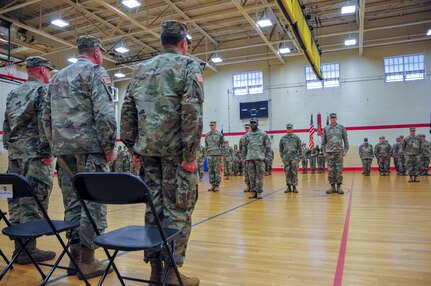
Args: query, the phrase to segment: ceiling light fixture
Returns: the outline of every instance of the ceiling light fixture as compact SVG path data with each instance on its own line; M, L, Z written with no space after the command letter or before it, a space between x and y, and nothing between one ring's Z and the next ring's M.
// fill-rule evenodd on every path
M128 52L129 50L129 49L123 46L121 46L116 48L115 47L115 51L116 51L122 54Z
M122 3L124 5L131 9L134 8L141 6L141 5L140 1L134 0L123 0Z
M125 73L124 75L121 71L118 72L113 75L118 78L124 78L125 77Z
M65 27L69 25L69 23L65 21L60 18L56 19L52 21L51 20L51 24L56 25L54 26L61 27L59 28Z
M281 54L287 54L291 52L289 47L280 47L279 52Z
M346 45L344 46L349 46L356 45L356 39L347 39L349 40L345 40L344 44Z
M431 36L431 30L430 28L427 32L427 36Z
M258 21L257 20L257 25L262 28L269 27L273 25L272 21L269 19L262 19Z
M356 6L354 5L350 5L348 6L343 6L341 9L341 14L350 14L355 13L356 9Z
M191 41L192 39L191 35L187 33L186 36L187 39Z
M212 57L211 60L213 63L219 63L223 62L223 59L218 56L214 56L216 57Z
M75 63L79 60L77 58L73 57L71 58L69 58L68 61L72 63Z

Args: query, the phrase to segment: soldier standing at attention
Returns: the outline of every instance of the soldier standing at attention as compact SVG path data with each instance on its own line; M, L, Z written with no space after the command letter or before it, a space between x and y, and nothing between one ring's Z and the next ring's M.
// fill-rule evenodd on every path
M270 158L270 159L268 163L265 163L265 176L272 175L272 166L274 157L274 153L271 147Z
M391 152L394 164L395 170L396 168L397 175L400 175L400 168L399 158L398 154L400 149L400 139L398 136L396 139L396 143L392 145L392 149Z
M52 190L53 182L53 173L51 152L42 117L42 112L45 105L50 77L50 72L53 68L47 59L37 56L26 58L28 81L9 93L6 100L5 118L3 125L3 141L4 147L8 152L8 173L15 173L25 176L30 182L44 208L48 211L49 198ZM8 204L11 224L16 224L43 219L42 213L32 197L8 199ZM55 258L55 252L39 250L36 246L36 239L31 239L26 247L37 263ZM15 262L19 264L27 264L32 263L31 258L23 251ZM15 245L14 256L21 246L15 239Z
M315 147L313 147L310 151L310 166L311 174L315 174L316 170L317 158L317 151Z
M285 193L291 192L298 193L296 186L298 185L298 172L299 164L301 153L301 141L297 135L293 133L293 124L286 124L286 130L287 134L282 137L280 141L279 146L280 157L284 164L284 169L287 188L285 191Z
M308 159L310 151L309 150L306 145L306 143L303 143L302 146L301 160L302 166L302 174L306 174L308 173L307 168L308 170Z
M96 246L93 241L95 233L86 215L72 186L72 177L79 172L109 172L109 163L115 159L115 143L117 127L116 123L110 78L102 66L104 49L99 39L89 35L84 35L77 38L77 46L79 54L78 61L59 71L52 80L49 89L49 101L45 116L46 120L51 123L50 139L52 152L57 158L59 184L62 192L65 209L65 220L81 222L79 230L74 230L67 234L72 240L71 253L79 262L79 266L86 278L99 276L105 271L105 266L94 257ZM106 205L92 202L86 203L101 233L107 226ZM68 274L75 274L77 270L68 270Z
M430 161L430 155L431 149L430 142L426 140L426 136L422 134L418 136L421 138L422 144L422 150L420 158L420 175L425 176L430 176L430 174L428 172Z
M417 135L416 137L416 132L415 128L410 128L410 135L406 137L401 146L403 151L404 151L407 158L407 167L410 178L407 182L420 182L417 178L419 174L419 158L422 152L422 140Z
M377 159L379 167L380 176L385 176L389 175L389 173L391 153L392 152L390 144L385 140L385 136L381 136L379 139L379 143L377 143L374 149L374 154Z
M249 198L251 199L255 198L262 199L263 185L263 178L265 170L265 162L269 161L270 157L271 149L271 142L269 136L263 131L258 128L258 119L253 117L250 121L251 129L248 133L244 135L244 147L242 151L243 153L242 157L245 158L247 171L249 174L250 184L250 188L253 193Z
M223 153L224 163L224 175L226 180L230 180L229 176L232 176L233 174L233 167L234 155L234 151L232 147L230 146L229 145L229 141L225 140L227 141L224 141Z
M344 192L341 188L343 180L342 172L343 168L343 157L348 153L349 146L346 129L341 125L337 123L337 117L335 113L330 113L330 124L324 127L323 131L322 140L322 147L326 158L328 162L328 178L332 188L326 191L327 194L335 193L344 194ZM337 186L337 189L334 187Z
M241 176L242 174L241 162L240 155L237 144L235 144L233 148L234 152L234 160L233 165L234 163L233 171L234 169L234 175L237 176Z
M366 176L370 176L371 168L372 161L374 157L373 146L368 142L368 138L364 138L364 142L359 146L359 155L361 159L362 163L363 170L362 174Z
M217 192L220 190L219 185L221 181L221 176L220 167L222 162L222 158L224 142L224 137L217 129L216 121L210 121L210 132L207 133L205 139L205 148L206 146L205 152L207 157L208 167L209 181L212 186L208 191L212 191Z
M122 108L121 121L121 138L128 148L133 148L133 160L142 163L142 178L150 188L158 215L164 228L174 228L180 230L180 234L175 240L175 253L174 257L176 265L180 268L184 263L187 245L191 231L191 219L198 197L197 152L200 147L200 141L202 132L203 106L204 99L202 70L198 62L193 58L186 56L188 47L187 28L185 24L172 20L166 20L161 23L161 43L164 49L160 54L136 66L127 90ZM166 271L169 263L165 251L145 251L145 261L151 261L151 281L161 281L162 275L162 261L164 261ZM184 286L199 286L199 278L180 275ZM155 221L148 206L145 217L146 225L155 226ZM180 285L175 273L171 271L166 284Z
M316 147L317 153L317 159L318 169L319 169L318 173L324 173L325 171L325 160L324 153L320 145Z
M402 146L404 141L404 137L405 136L401 135L399 137L400 146L399 144L398 153L398 159L399 169L400 175L405 176L406 174L406 158L404 150L403 151Z
M201 145L198 149L197 158L198 169L200 181L202 181L204 173L204 168L205 152L205 148L202 146Z
M248 171L246 167L246 162L245 157L243 157L244 142L244 138L247 133L251 130L250 124L246 122L245 127L245 134L240 138L239 143L239 149L240 159L242 167L242 170L244 174L244 179L246 186L246 188L242 191L247 192L251 192L250 184L250 180Z

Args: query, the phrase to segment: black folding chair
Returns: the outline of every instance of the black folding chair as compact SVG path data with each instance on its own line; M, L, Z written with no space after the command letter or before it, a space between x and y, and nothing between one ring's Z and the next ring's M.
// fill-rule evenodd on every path
M79 173L72 179L75 190L78 194L82 205L97 235L94 240L95 244L104 248L106 254L109 260L108 265L100 280L98 285L102 285L109 269L112 265L122 286L125 285L124 280L128 280L165 285L172 270L173 269L181 286L183 285L178 269L174 261L174 239L179 233L178 229L162 228L154 206L151 195L146 184L140 178L129 173ZM156 221L157 227L132 225L123 227L101 235L86 205L85 201L89 201L106 204L132 204L147 203L150 207ZM168 268L162 282L158 281L153 281L123 276L117 271L114 261L119 251L140 251L149 249L161 251L164 247L168 253L169 259ZM114 251L111 257L109 250Z
M6 213L0 210L0 223L2 219L3 220L6 222L8 222L7 218L6 217ZM1 249L0 250L0 255L6 263L7 264L11 263L9 261ZM11 266L10 269L13 269L13 266Z
M79 222L69 222L61 220L51 220L46 211L37 197L29 181L24 176L11 173L6 174L0 174L0 185L3 186L8 185L12 187L14 198L28 197L32 196L43 215L44 219L32 221L21 224L10 224L8 220L3 216L8 226L2 229L2 233L10 238L18 241L21 246L17 253L13 255L12 259L7 266L2 272L0 276L0 281L4 276L21 253L25 251L41 275L44 280L41 285L46 285L56 268L68 268L59 266L64 254L67 254L79 273L84 277L77 263L68 250L72 239L69 239L66 245L59 234L79 227ZM56 261L54 265L44 264L42 265L52 266L47 276L45 275L26 247L30 239L35 239L42 236L49 236L51 235L55 235L62 246L63 250ZM91 284L84 278L86 285L88 286Z

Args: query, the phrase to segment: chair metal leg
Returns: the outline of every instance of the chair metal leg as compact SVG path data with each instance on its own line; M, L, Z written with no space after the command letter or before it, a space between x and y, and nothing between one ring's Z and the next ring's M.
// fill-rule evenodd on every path
M108 260L111 261L111 258L112 260L112 267L113 267L115 272L117 276L117 277L121 277L121 275L118 269L113 261L112 257L111 256L108 250L104 248L104 251L107 256ZM119 278L120 282L122 286L125 286L125 284L123 280ZM109 269L108 267L107 269Z
M4 260L6 263L7 264L9 264L9 261L1 249L0 250L0 255ZM10 268L10 269L14 269L13 264Z
M98 284L98 286L101 286L103 283L105 279L107 274L108 274L109 269L113 264L114 260L116 257L119 251L117 249L113 254L111 258L109 258L109 262ZM121 284L121 285L125 286L125 284L123 280L121 275L118 273L117 272L117 277L119 280Z
M168 266L165 277L164 276L163 284L161 285L166 285L166 283L172 269L172 267L177 277L180 286L184 286L177 266L174 259L175 249L175 244L174 240L170 243L172 244L170 248L166 246L169 257L168 260Z

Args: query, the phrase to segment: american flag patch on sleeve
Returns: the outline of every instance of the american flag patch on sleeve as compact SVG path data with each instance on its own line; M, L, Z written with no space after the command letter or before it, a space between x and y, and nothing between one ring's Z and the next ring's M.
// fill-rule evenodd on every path
M196 77L198 82L201 83L203 83L203 79L202 74L198 73L196 73Z

